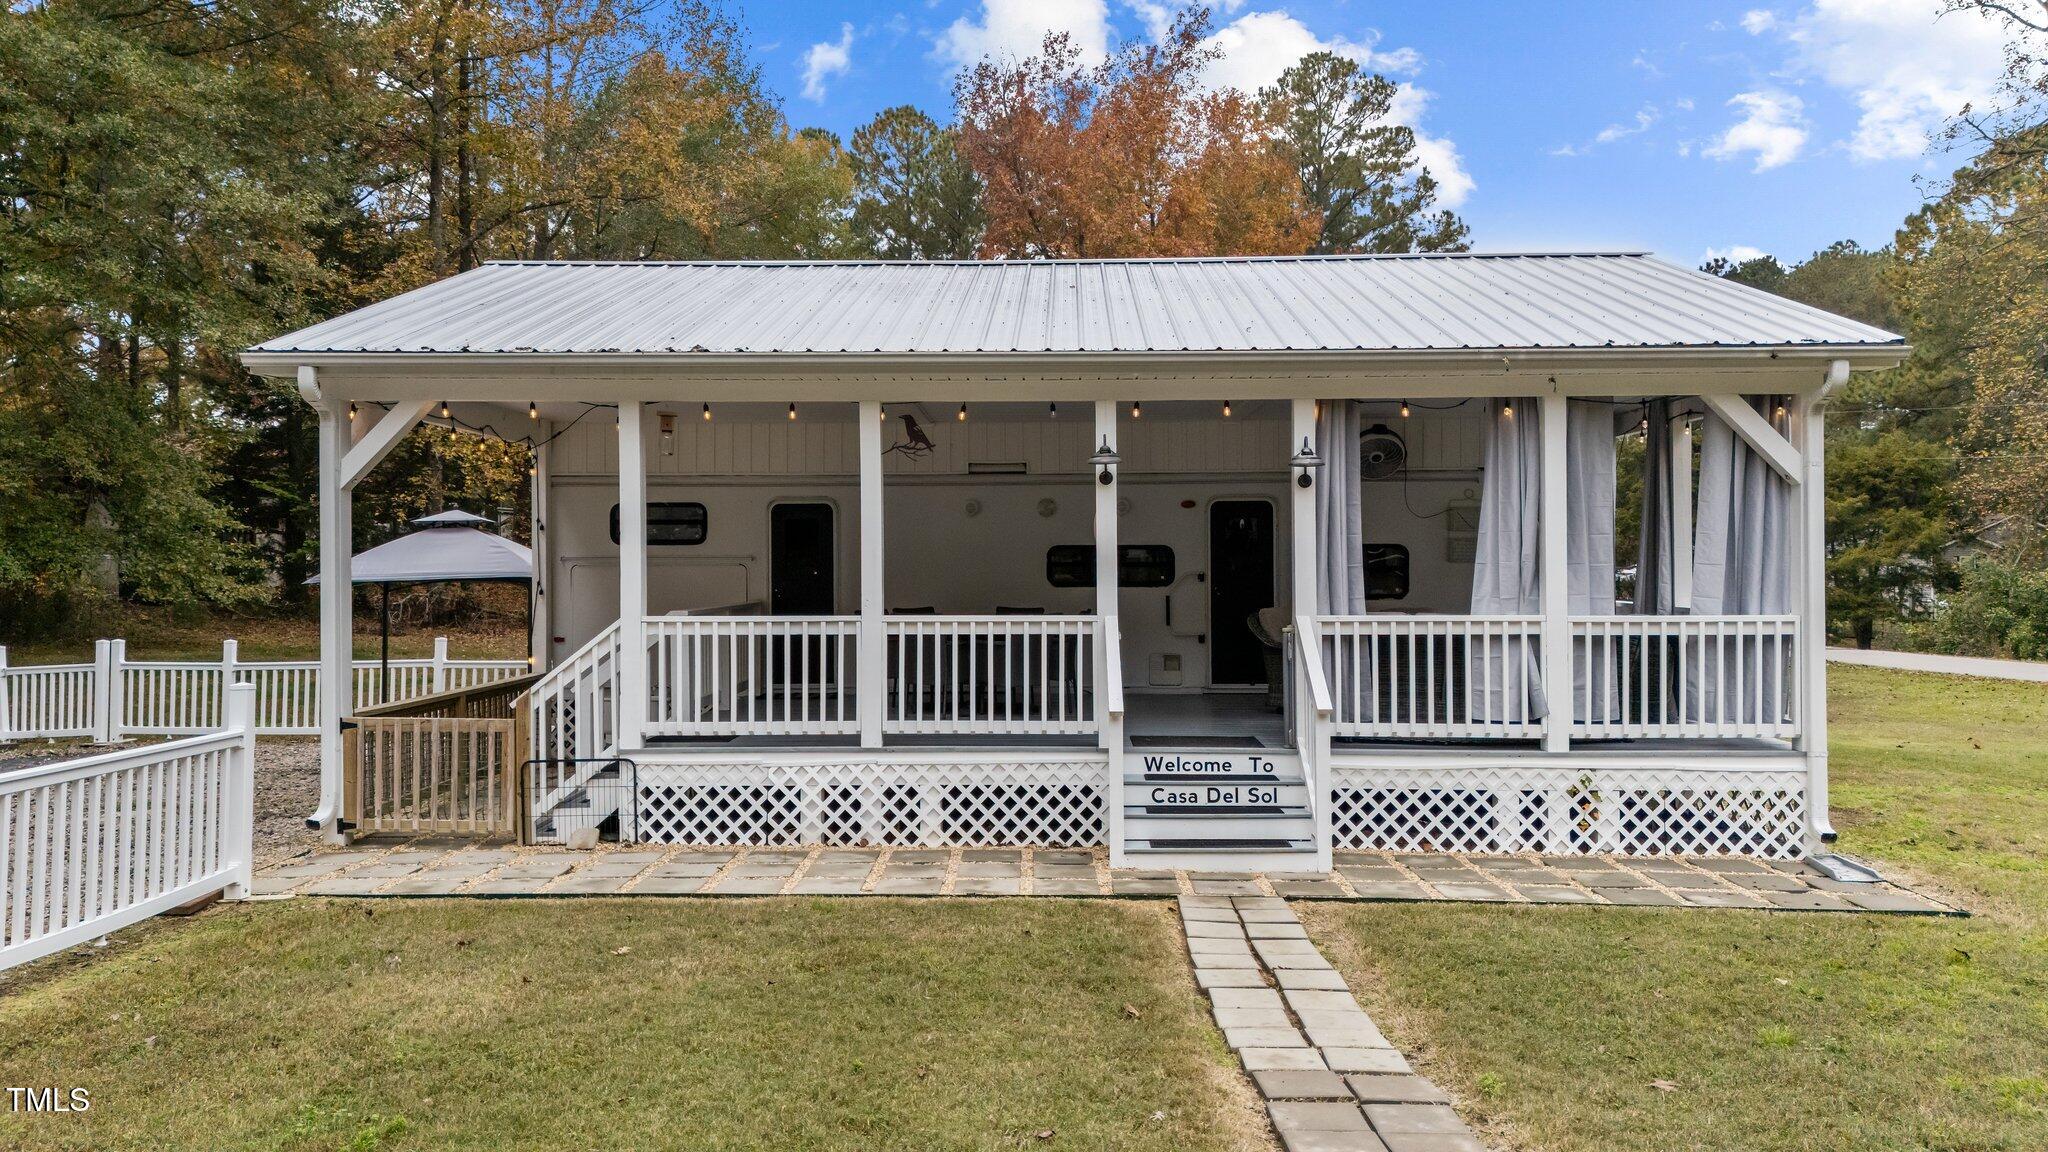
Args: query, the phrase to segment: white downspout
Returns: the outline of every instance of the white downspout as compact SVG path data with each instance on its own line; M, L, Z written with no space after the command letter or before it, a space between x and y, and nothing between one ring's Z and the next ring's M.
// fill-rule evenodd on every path
M1824 404L1847 382L1851 368L1846 360L1832 361L1821 389L1800 410L1801 449L1803 457L1801 556L1802 587L1799 662L1804 686L1798 698L1801 710L1799 744L1806 761L1808 815L1813 849L1833 843L1837 836L1829 815L1826 640L1827 636L1825 433Z

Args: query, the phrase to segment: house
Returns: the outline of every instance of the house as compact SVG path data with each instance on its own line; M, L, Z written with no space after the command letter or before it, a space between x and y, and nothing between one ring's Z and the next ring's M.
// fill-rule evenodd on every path
M1027 262L493 263L266 343L244 354L252 372L292 380L319 415L324 660L348 660L349 489L412 429L473 431L533 445L536 679L520 704L532 744L525 834L680 842L1106 845L1116 865L1324 869L1334 849L1803 855L1827 838L1821 421L1828 396L1854 371L1895 366L1908 351L1896 335L1635 253ZM1614 555L1616 439L1645 436L1643 548ZM322 827L344 816L343 698L324 699ZM1638 568L1630 612L1616 612L1615 567Z

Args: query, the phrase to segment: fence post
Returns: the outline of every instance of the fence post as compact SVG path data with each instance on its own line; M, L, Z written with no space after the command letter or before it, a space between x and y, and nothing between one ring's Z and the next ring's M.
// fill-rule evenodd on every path
M227 713L228 689L235 685L238 672L238 642L233 639L224 639L222 643L222 654L220 664L220 700L222 723L226 725Z
M431 693L438 694L447 690L446 682L448 667L448 638L444 635L435 637L432 661L431 682Z
M121 664L125 642L118 640L96 640L95 645L94 667L93 742L101 745L117 743L120 738L120 713L122 705Z
M5 645L0 645L0 746L13 741L12 717L10 691L10 678L8 671L7 649Z
M232 877L222 893L225 900L244 900L250 895L253 872L253 781L256 750L255 713L255 687L251 685L231 685L224 692L225 727L238 735L238 746L230 761L228 785L232 799L224 815L223 842L235 856Z

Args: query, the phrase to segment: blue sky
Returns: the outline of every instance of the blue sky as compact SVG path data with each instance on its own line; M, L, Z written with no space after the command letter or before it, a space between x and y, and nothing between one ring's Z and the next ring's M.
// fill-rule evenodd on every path
M1881 245L1922 198L1916 179L1940 179L1961 157L1928 146L1929 133L1962 104L1990 96L2001 67L2000 31L1974 14L1937 17L1940 0L1797 0L1773 5L1656 0L1536 3L1241 0L1215 6L1221 61L1210 79L1219 85L1256 86L1308 48L1325 46L1357 57L1407 86L1398 111L1424 139L1425 154L1483 249L1644 248L1689 265L1714 252L1761 251L1796 259L1837 238ZM951 115L951 77L963 59L1025 50L1056 25L1090 48L1155 34L1168 10L1148 0L861 0L853 3L753 4L742 11L757 57L795 124L823 126L845 136L883 107L912 102L943 120Z

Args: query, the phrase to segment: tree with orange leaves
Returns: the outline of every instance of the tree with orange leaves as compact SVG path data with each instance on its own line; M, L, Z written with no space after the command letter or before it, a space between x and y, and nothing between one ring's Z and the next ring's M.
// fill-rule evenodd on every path
M1159 43L1129 43L1092 66L1064 33L1048 35L1038 55L1018 62L985 60L963 75L955 88L960 120L957 148L984 185L982 255L1010 257L1095 257L1302 253L1316 240L1320 219L1304 203L1299 176L1280 144L1273 111L1237 92L1205 92L1198 79L1217 52L1203 43L1209 27L1206 10L1184 11Z

